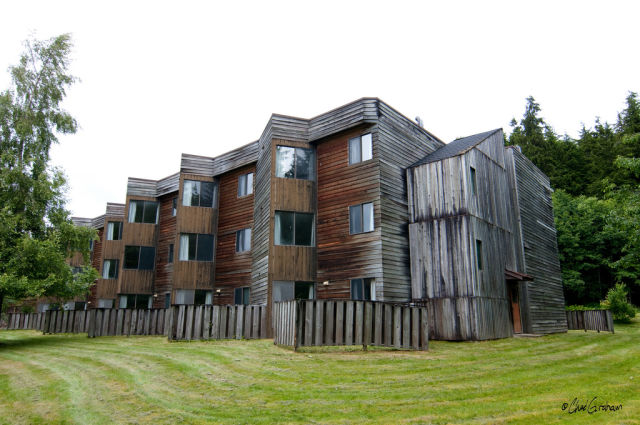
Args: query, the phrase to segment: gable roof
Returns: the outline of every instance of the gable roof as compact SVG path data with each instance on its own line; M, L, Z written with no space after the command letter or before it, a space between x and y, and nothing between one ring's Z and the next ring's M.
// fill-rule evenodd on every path
M438 161L460 155L465 153L485 140L492 135L501 130L502 129L496 129L485 132L454 140L433 152L410 166L413 167Z

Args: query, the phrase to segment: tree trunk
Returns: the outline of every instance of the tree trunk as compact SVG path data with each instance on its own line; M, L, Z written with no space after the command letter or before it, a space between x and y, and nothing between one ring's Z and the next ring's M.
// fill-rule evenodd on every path
M4 293L2 292L0 292L0 317L1 317L3 309Z

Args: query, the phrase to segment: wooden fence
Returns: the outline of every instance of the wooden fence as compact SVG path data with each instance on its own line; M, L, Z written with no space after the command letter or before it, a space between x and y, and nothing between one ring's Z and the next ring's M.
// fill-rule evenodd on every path
M275 344L292 346L296 348L303 346L328 346L349 345L378 346L422 350L428 350L428 334L427 309L423 307L414 307L390 303L370 301L306 300L296 300L274 303L273 323Z
M43 315L36 313L9 313L7 323L7 329L12 330L25 329L29 329L40 330L42 325L42 319Z
M172 306L169 318L171 331L168 335L170 340L228 339L260 339L270 337L271 333L268 328L266 317L266 305L259 305L191 306L183 306Z
M583 330L586 332L587 330L604 331L608 331L614 333L614 329L613 318L610 310L588 310L586 311L567 311L567 322L569 330Z
M146 310L138 309L93 309L89 311L89 316L87 332L89 337L110 336L149 335L166 335L168 330L166 319L168 310L162 309L150 309Z

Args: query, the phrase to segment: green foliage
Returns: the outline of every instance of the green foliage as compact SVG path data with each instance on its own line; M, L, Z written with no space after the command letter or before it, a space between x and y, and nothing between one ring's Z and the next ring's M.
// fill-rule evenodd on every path
M609 308L601 304L593 305L595 304L591 304L589 305L569 305L565 307L566 312L567 311L582 311L601 310L607 309Z
M33 296L72 297L85 291L98 275L90 266L74 277L66 261L75 252L82 252L88 265L89 241L97 237L94 230L73 226L65 207L66 182L62 171L49 166L49 152L51 145L58 142L57 134L75 133L77 126L75 119L63 109L61 104L68 88L76 79L68 72L71 43L69 35L63 35L44 41L28 40L18 65L11 67L12 86L0 94L0 300L6 296L16 299Z
M610 289L605 300L601 304L603 308L611 310L614 320L623 323L630 323L636 314L636 311L632 304L629 302L627 289L625 285L619 283Z

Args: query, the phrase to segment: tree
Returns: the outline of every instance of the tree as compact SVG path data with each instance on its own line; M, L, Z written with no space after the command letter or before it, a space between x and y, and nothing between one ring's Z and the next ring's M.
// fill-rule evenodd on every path
M19 64L9 68L12 79L12 86L0 94L0 309L5 296L16 299L41 296L73 297L85 291L98 275L89 265L80 274L74 276L65 260L75 252L83 252L85 264L89 264L89 240L96 238L95 230L73 226L65 206L66 181L62 171L49 165L49 153L51 145L58 142L57 134L71 134L77 131L77 122L61 105L67 90L76 80L68 71L71 46L70 36L66 34L44 41L32 40L25 42L25 51L21 56Z

